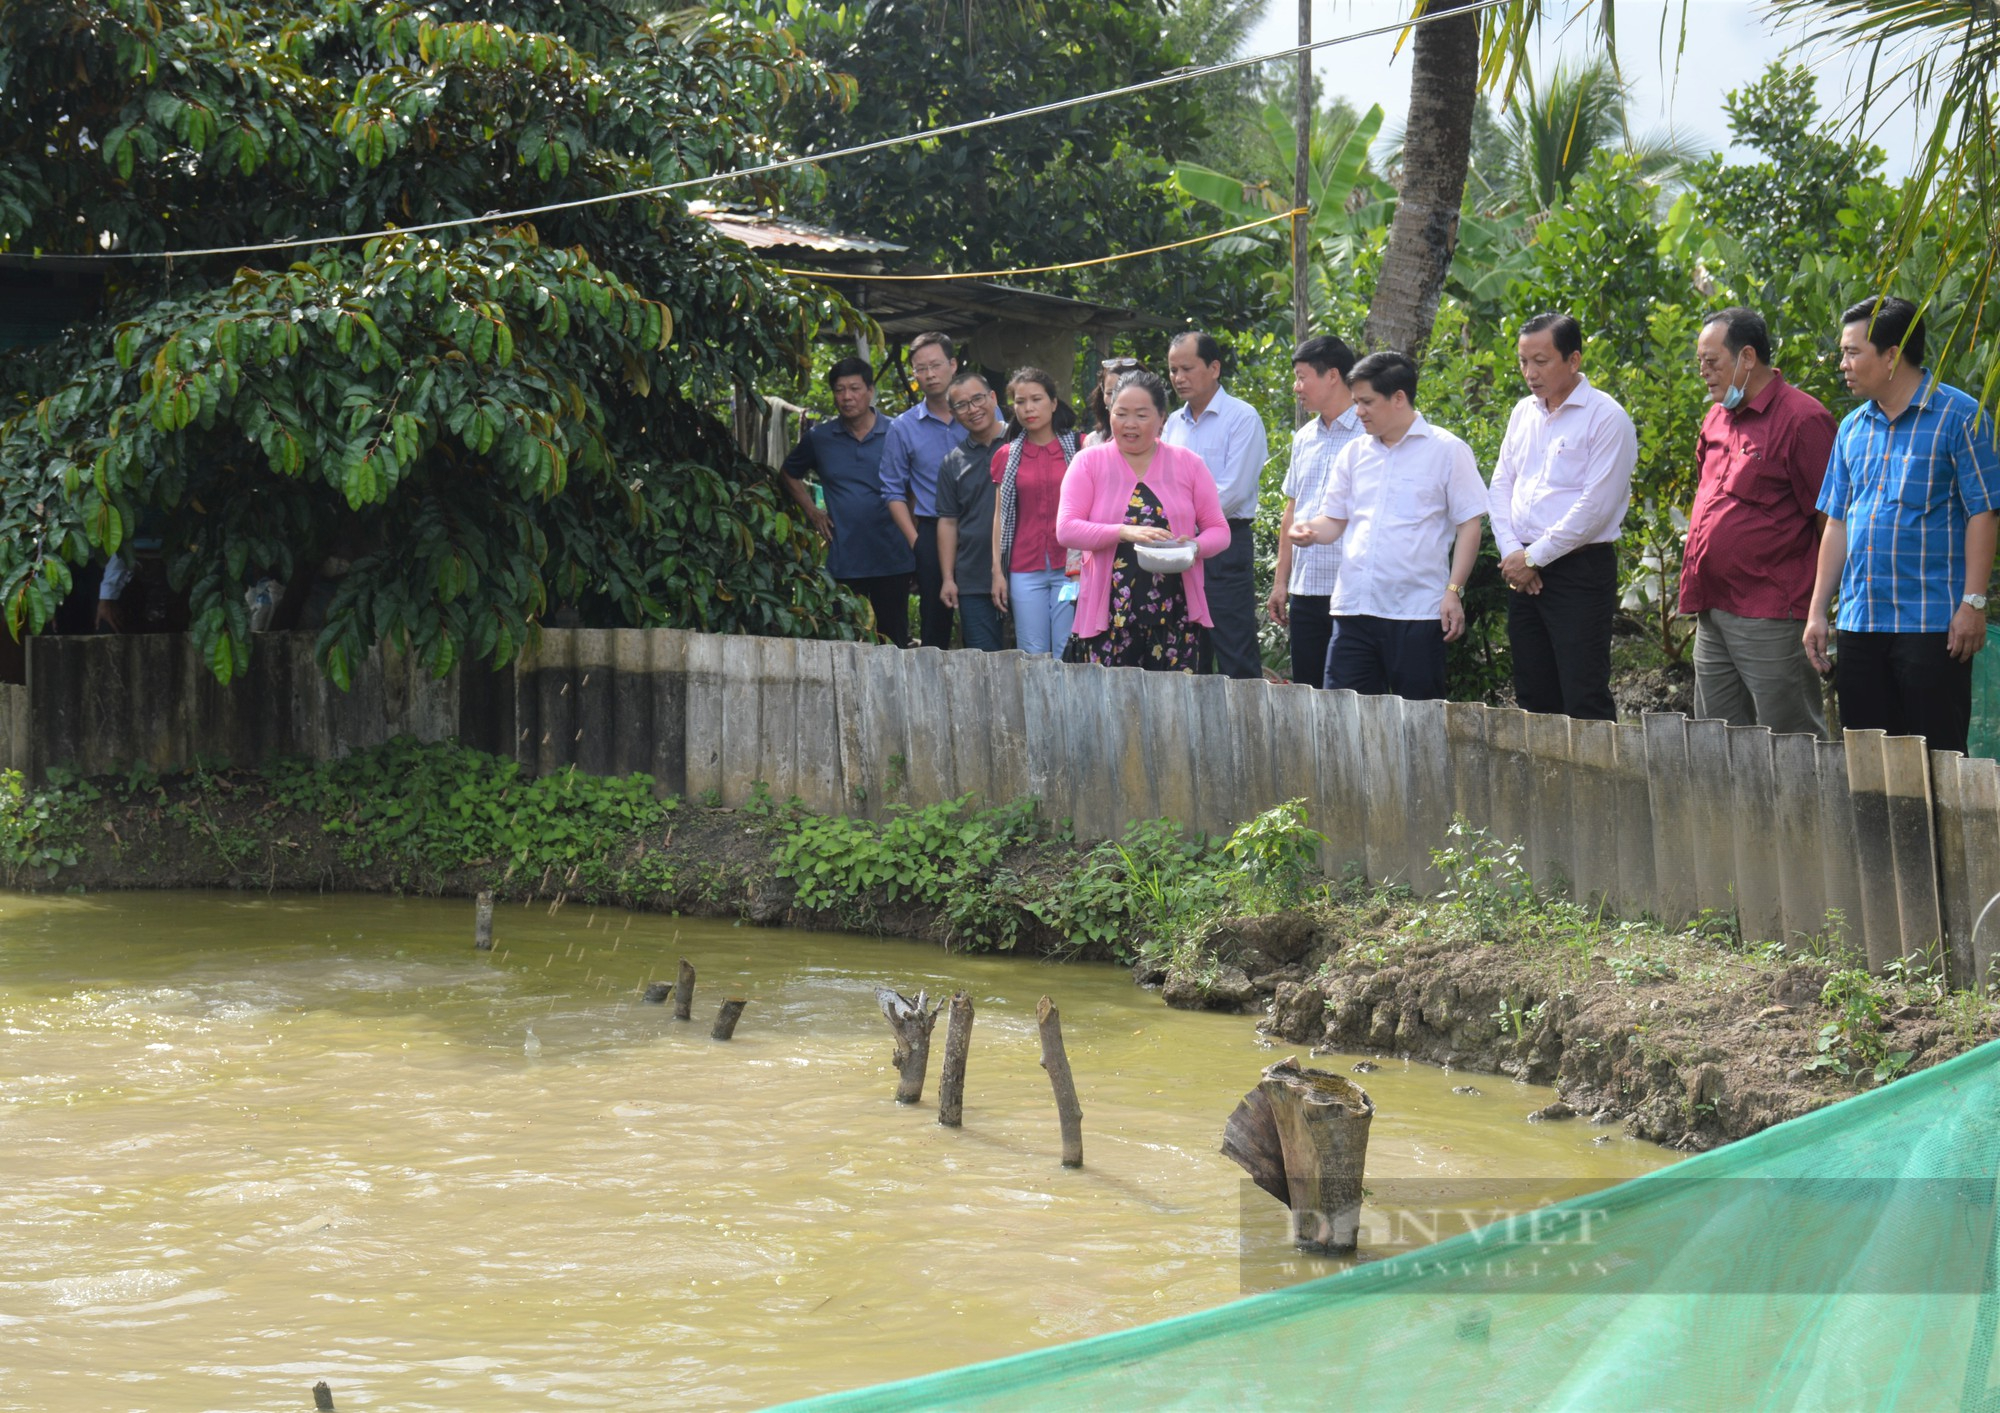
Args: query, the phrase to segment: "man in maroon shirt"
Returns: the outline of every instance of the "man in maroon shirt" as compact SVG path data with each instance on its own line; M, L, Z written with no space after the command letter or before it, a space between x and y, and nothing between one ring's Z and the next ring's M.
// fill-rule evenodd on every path
M1769 334L1763 318L1747 308L1731 308L1707 315L1697 345L1698 368L1712 400L1697 441L1698 480L1680 581L1680 612L1696 617L1696 715L1788 733L1826 734L1820 679L1803 652L1802 636L1814 579L1820 525L1816 504L1835 436L1835 421L1821 402L1790 385L1770 363Z

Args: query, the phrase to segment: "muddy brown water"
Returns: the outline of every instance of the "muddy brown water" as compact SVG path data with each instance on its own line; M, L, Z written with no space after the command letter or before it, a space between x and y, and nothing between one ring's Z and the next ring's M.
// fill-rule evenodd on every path
M0 1410L300 1409L323 1378L343 1410L740 1408L915 1374L1192 1311L1338 1267L1290 1254L1280 1209L1216 1152L1224 1119L1276 1052L1259 1044L1250 1018L1170 1011L1117 968L950 955L909 942L746 928L577 907L500 908L492 957L473 953L471 903L348 897L140 894L0 899ZM1553 1091L1388 1061L1361 1080L1377 1103L1367 1176L1378 1205L1463 1179L1547 1179L1584 1191L1662 1166L1672 1154L1580 1123L1526 1124ZM935 1124L935 1067L921 1107L896 1106L889 1036L871 993L876 982L970 992L978 1008L961 1131ZM1058 1001L1084 1110L1085 1168L1060 1168L1056 1117L1034 1037L1034 1002L1045 991ZM633 995L686 955L701 972L692 1027ZM733 1043L710 1042L707 1022L726 993L751 1002Z

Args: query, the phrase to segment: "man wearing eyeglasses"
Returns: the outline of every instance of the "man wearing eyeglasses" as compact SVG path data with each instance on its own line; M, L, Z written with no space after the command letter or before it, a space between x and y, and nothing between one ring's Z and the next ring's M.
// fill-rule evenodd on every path
M994 451L1004 439L1005 428L994 394L981 374L960 373L948 387L948 408L966 430L967 438L947 454L940 466L937 489L938 547L943 578L940 596L947 609L957 609L964 648L1000 652L1002 645L1000 618L991 591L992 525L996 488L990 469Z
M1694 657L1696 715L1741 726L1763 725L1775 732L1827 735L1822 691L1802 641L1824 517L1816 509L1835 435L1834 418L1817 399L1790 384L1773 364L1766 320L1748 308L1734 307L1707 315L1696 344L1697 367L1711 400L1696 446L1698 476L1680 578L1680 613L1697 621Z
M882 493L890 515L915 555L920 614L919 641L924 646L949 648L954 614L941 600L943 577L938 547L936 497L939 469L946 455L968 435L949 409L948 389L959 368L952 339L940 332L925 332L911 341L908 364L923 399L892 420L882 457Z

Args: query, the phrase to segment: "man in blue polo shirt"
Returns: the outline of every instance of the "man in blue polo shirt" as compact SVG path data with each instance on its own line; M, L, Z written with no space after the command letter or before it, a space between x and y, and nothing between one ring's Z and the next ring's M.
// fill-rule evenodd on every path
M1939 383L1923 365L1924 327L1915 306L1899 297L1865 300L1844 311L1839 363L1850 391L1865 399L1840 425L1817 507L1827 516L1803 641L1809 661L1823 674L1830 669L1828 605L1838 587L1839 672L1836 692L1844 727L1926 737L1931 750L1965 751L1969 735L1972 658L1986 642L1986 597L2000 524L2000 465L1991 424L1969 394Z
M936 498L939 469L946 455L968 436L949 408L948 389L959 368L951 338L941 332L917 334L909 348L910 371L924 397L892 421L882 457L881 494L893 521L914 554L920 611L919 638L922 645L948 649L952 637L954 613L941 599L943 576L938 547Z
M878 631L885 640L899 647L908 644L908 594L915 558L881 500L881 464L889 423L872 408L874 374L867 360L853 356L836 362L826 375L838 415L810 427L783 464L787 488L811 524L828 542L827 571L836 581L871 601ZM825 493L826 509L819 509L805 483L806 476L816 473Z

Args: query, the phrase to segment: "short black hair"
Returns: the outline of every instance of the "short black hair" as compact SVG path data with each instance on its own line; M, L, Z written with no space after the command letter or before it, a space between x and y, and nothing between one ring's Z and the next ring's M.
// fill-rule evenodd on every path
M1206 331L1187 331L1176 335L1170 342L1170 348L1192 341L1198 357L1202 362L1220 364L1223 360L1223 351L1217 340Z
M925 346L936 346L947 359L957 361L957 355L954 343L948 335L939 331L926 331L918 334L910 341L908 352L912 358Z
M1579 323L1567 313L1545 312L1531 318L1523 324L1520 330L1520 337L1526 337L1546 331L1551 333L1557 352L1565 358L1581 353L1583 346L1583 334Z
M1733 356L1746 347L1755 352L1760 362L1769 367L1772 360L1768 328L1763 316L1746 307L1734 306L1707 314L1703 321L1703 327L1721 323L1724 327L1724 344Z
M992 386L984 374L976 370L969 369L960 372L952 378L947 387L947 391L968 382L977 381L990 392Z
M840 379L855 376L860 377L868 387L873 388L875 384L875 374L869 361L856 355L837 360L826 373L827 386L831 391Z
M1113 389L1112 400L1129 388L1136 388L1147 393L1163 418L1168 414L1168 391L1165 383L1155 374L1142 370L1123 374Z
M1905 361L1921 365L1925 348L1925 332L1922 319L1916 306L1908 300L1893 296L1878 296L1863 300L1845 310L1842 317L1842 328L1858 323L1866 324L1865 335L1878 352L1900 347Z
M1322 376L1330 371L1338 371L1344 381L1348 379L1356 362L1356 354L1338 337L1322 335L1309 338L1297 346L1292 358L1293 365L1304 364L1310 366Z
M1412 360L1400 352L1386 350L1370 354L1354 364L1347 376L1349 383L1367 382L1377 395L1387 398L1401 391L1414 409L1417 401L1418 367Z

